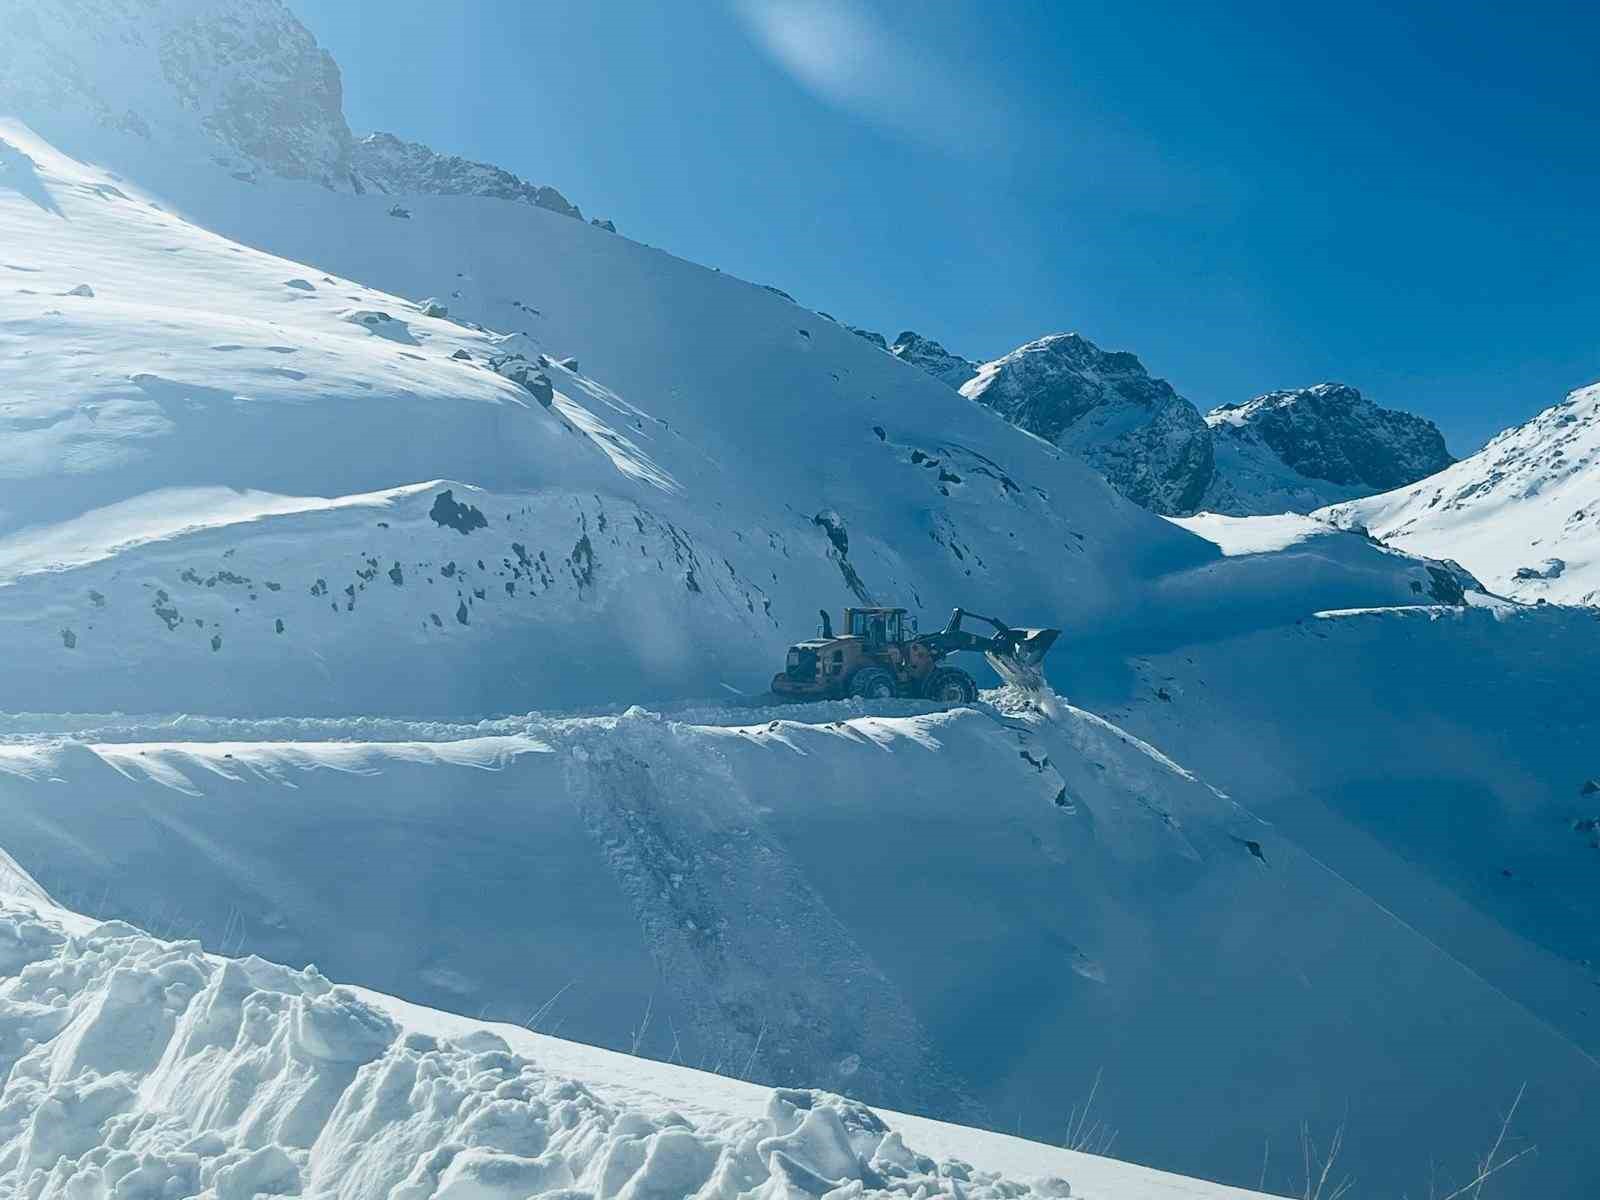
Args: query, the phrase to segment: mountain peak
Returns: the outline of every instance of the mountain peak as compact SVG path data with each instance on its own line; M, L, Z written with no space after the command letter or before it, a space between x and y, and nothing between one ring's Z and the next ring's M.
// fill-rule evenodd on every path
M951 387L958 389L977 373L978 364L947 351L943 345L908 329L900 333L889 348L894 355L934 376Z
M342 111L342 82L338 64L279 0L160 0L117 6L86 0L59 0L44 6L21 0L0 0L0 25L8 34L0 43L0 108L29 114L35 123L56 132L113 132L190 154L227 161L243 175L261 169L286 178L317 180L331 185L345 180L352 137Z
M1103 350L1080 334L1068 332L1042 337L980 367L975 377L961 387L962 395L993 409L1013 423L1086 459L1124 496L1154 511L1169 514L1192 513L1212 482L1214 467L1210 433L1196 408L1165 381L1150 376L1134 353Z
M1272 454L1294 472L1311 480L1368 493L1403 486L1453 463L1438 427L1424 417L1376 405L1351 386L1329 381L1311 387L1270 392L1243 403L1214 408L1205 419L1219 439L1232 440Z

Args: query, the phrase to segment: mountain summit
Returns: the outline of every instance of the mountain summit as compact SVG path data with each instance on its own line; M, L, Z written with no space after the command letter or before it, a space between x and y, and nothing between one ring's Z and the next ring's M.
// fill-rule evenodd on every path
M961 394L1000 413L1014 424L1062 447L1090 463L1124 496L1160 514L1193 513L1212 481L1214 465L1211 437L1197 410L1165 381L1151 377L1134 354L1106 351L1074 332L1040 338L978 368L976 376L961 386Z
M1329 382L1307 388L1275 391L1240 404L1222 405L1204 418L1213 435L1219 480L1232 494L1218 488L1206 508L1236 515L1290 511L1303 512L1328 503L1402 486L1449 466L1453 460L1437 427L1423 417L1377 406L1351 386Z
M201 153L245 178L260 170L287 179L311 179L332 187L349 187L352 137L344 116L341 74L333 58L279 0L222 0L204 5L185 0L103 3L87 0L55 0L45 5L23 0L0 1L0 111L28 113L34 127L56 133L89 129L125 133L169 153Z

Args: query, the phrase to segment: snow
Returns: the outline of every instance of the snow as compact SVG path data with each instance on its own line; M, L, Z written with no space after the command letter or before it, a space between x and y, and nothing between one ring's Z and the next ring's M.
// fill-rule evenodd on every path
M1293 513L1271 516L1237 517L1211 513L1201 513L1186 517L1168 517L1172 522L1212 542L1228 557L1281 551L1316 538L1334 535L1333 529L1323 522Z
M1224 1198L1248 1194L1064 1150L888 1114L891 1125L861 1104L819 1092L768 1089L425 1010L372 992L333 985L312 967L296 972L256 959L217 959L195 943L160 940L122 922L95 923L49 905L0 896L0 1067L0 1185L29 1200L196 1195L216 1200L287 1194L357 1200L518 1200L529 1195L776 1197L801 1195L940 1196L1017 1200L1027 1197Z
M16 1060L0 1110L0 1175L58 1153L92 1173L228 1194L294 1186L358 1196L369 1154L398 1197L496 1194L497 1183L635 1195L818 1190L854 1169L769 1091L682 1065L856 1097L813 1102L848 1125L873 1101L913 1148L1024 1179L1059 1174L1083 1195L1220 1195L1226 1190L966 1127L975 1122L1052 1141L1101 1068L1118 1154L1254 1185L1264 1145L1290 1159L1302 1119L1323 1130L1350 1116L1349 1166L1377 1191L1419 1190L1430 1156L1465 1161L1522 1080L1538 1154L1517 1176L1533 1194L1583 1194L1600 1173L1588 1128L1596 1108L1593 869L1594 613L1485 598L1459 568L1403 551L1459 558L1512 596L1563 598L1588 576L1581 520L1555 542L1542 522L1581 511L1593 394L1578 393L1470 469L1437 542L1422 517L1382 545L1319 518L1158 520L1082 465L836 323L775 294L540 207L537 190L478 165L404 146L404 205L353 181L335 70L279 5L228 0L26 6L0 0L0 22L21 32L1 94L0 178L0 650L0 851L0 882L42 915L12 923L43 984L0 983L0 1061ZM973 709L826 702L770 711L759 698L785 647L829 609L870 596L940 622L956 603L1065 631L1047 666L1067 700L990 693ZM201 995L242 973L256 1042L173 1040ZM483 1118L480 1074L528 1111L514 1131ZM1477 497L1519 541L1484 568ZM1026 1192L915 1167L931 1194ZM519 1061L476 1070L486 1019ZM194 934L214 953L264 955L231 968L169 939ZM605 1094L549 1099L560 1074ZM929 342L905 356L970 371ZM44 908L46 891L95 919ZM1121 436L1131 408L1093 432Z
M0 587L30 574L68 570L116 557L120 553L141 546L207 530L277 516L353 507L386 510L397 499L435 487L437 481L404 489L335 498L285 496L252 490L215 487L163 488L52 525L29 527L0 540Z
M64 903L232 953L251 952L483 1020L533 1024L540 1032L789 1086L820 1086L892 1108L1053 1138L1100 1068L1118 1152L1157 1166L1254 1181L1263 1137L1283 1153L1301 1116L1327 1127L1372 1078L1390 1081L1363 1099L1356 1169L1408 1177L1423 1170L1417 1142L1449 1152L1524 1075L1544 1081L1528 1114L1552 1180L1582 1177L1575 1122L1596 1101L1593 1063L1510 996L1577 985L1521 948L1526 980L1499 991L1327 869L1291 837L1215 791L1149 741L1065 702L1049 716L995 693L977 710L934 711L904 702L874 711L847 702L773 710L703 707L674 720L636 708L613 717L517 717L473 726L139 718L7 718L0 753L0 822L9 851ZM1401 1030L1410 1048L1444 1074L1438 1088L1402 1084L1390 1041ZM1489 1044L1460 1045L1461 1023L1497 1029ZM720 1087L672 1093L711 1108Z
M1116 499L1093 474L840 328L760 289L521 202L464 196L416 197L409 224L383 217L383 199L264 179L252 185L129 142L154 164L117 182L12 120L1 131L55 211L14 190L0 190L1 275L19 284L0 295L0 382L7 389L0 530L7 565L0 619L17 673L11 707L306 711L453 713L675 698L763 688L794 629L858 595L905 601L934 621L979 591L1013 621L1048 624L1052 609L1112 610L1135 582L1212 556L1209 546ZM299 258L277 258L200 229L173 210L198 207ZM483 514L483 526L461 533L428 517L444 489ZM550 407L503 371L508 353L549 375ZM425 317L421 304L350 280L355 271L409 296L449 298L450 318ZM617 630L615 652L598 673L581 630ZM813 444L822 429L836 446L824 471L796 448ZM837 512L850 543L843 555L814 518ZM89 271L95 297L64 297Z
M1596 482L1600 448L1600 384L1579 389L1524 424L1496 436L1482 450L1409 487L1335 506L1320 515L1337 524L1359 524L1389 544L1409 551L1457 559L1480 576L1493 591L1529 602L1600 604L1600 493Z

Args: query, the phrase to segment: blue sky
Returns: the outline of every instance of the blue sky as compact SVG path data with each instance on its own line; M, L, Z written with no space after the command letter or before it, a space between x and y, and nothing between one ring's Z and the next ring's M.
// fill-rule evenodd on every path
M911 327L979 360L1051 331L1076 330L1108 348L1129 349L1201 407L1334 378L1437 420L1458 455L1600 375L1600 89L1594 85L1600 4L1264 4L874 3L869 0L468 0L289 0L344 69L347 111L358 132L381 128L557 186L589 214L614 218L625 235L792 293L803 303L889 335Z

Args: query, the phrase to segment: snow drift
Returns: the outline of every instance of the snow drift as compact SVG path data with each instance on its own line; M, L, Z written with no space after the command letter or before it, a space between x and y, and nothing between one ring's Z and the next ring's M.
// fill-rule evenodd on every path
M705 1200L835 1195L1057 1200L1077 1193L1059 1171L1083 1168L1093 1195L1227 1197L1246 1194L1084 1156L931 1128L987 1161L929 1158L864 1105L815 1091L776 1091L758 1108L754 1088L590 1052L575 1063L616 1085L597 1089L552 1068L548 1059L571 1061L573 1048L511 1028L491 1029L332 984L314 969L294 971L259 960L211 958L196 943L162 941L121 922L100 923L0 896L0 1188L28 1200L195 1196L218 1200L288 1195L347 1200L521 1200L532 1195L639 1198L695 1195ZM1026 1170L1043 1162L1055 1169L1023 1179L1003 1174L1010 1162Z

